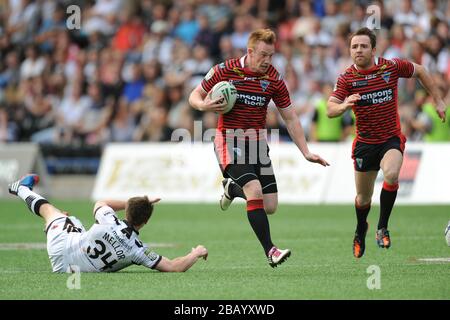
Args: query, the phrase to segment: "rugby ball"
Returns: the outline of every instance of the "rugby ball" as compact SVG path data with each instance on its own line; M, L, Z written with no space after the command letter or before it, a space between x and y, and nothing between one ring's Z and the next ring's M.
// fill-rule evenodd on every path
M237 91L234 85L231 83L227 81L223 81L219 82L211 89L210 94L210 98L213 100L221 97L227 102L225 109L221 114L225 114L231 111L236 101L237 95Z

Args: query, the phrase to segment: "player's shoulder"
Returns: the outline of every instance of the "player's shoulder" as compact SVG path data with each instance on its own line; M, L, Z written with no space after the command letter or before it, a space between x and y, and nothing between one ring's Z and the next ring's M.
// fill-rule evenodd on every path
M391 59L387 59L383 57L377 57L376 66L377 64L378 69L382 70L387 68L389 67L396 66L397 63L396 58Z
M279 71L271 64L270 63L269 69L268 67L267 74L268 76L276 81L280 81L283 80L283 77Z
M353 65L350 65L342 72L338 75L338 79L341 79L345 81L354 76L356 70L354 69Z
M350 76L354 74L356 70L354 66L354 64L350 64L352 65L349 65L337 76L341 78L348 76Z
M102 219L111 217L116 216L116 212L110 206L106 205L99 205L94 208L94 216L97 218L102 218Z
M394 58L389 59L382 57L377 57L376 65L377 64L378 66L389 65L393 65L397 62L394 60L398 58Z
M233 59L228 59L215 65L215 68L218 70L232 70L232 69L240 66L239 63L239 59L235 58L231 58Z
M230 61L228 60L221 62L214 65L213 65L205 76L204 79L204 81L208 81L214 77L215 75L219 75L219 77L225 73L230 69Z
M379 60L379 65L385 65L386 67L395 66L399 65L401 63L410 62L409 60L399 57L395 57L390 59L386 59L382 57L380 57Z

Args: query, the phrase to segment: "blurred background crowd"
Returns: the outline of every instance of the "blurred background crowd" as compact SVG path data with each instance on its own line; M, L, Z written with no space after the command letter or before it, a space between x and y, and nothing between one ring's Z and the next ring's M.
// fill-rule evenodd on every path
M248 35L252 30L263 27L273 28L278 35L277 52L272 62L283 76L289 89L293 105L296 109L309 141L340 141L353 138L353 121L351 113L333 121L326 118L326 102L340 73L351 64L347 39L350 33L374 21L374 16L366 11L370 5L375 5L379 18L377 53L386 58L400 57L422 64L430 71L446 102L450 103L449 83L450 75L449 42L450 4L445 0L334 1L330 0L305 1L283 0L72 0L68 1L28 0L0 0L0 142L33 141L50 150L66 146L76 146L79 150L100 150L106 142L152 141L170 141L173 130L183 128L194 134L194 120L201 120L203 130L216 127L216 114L197 112L188 105L188 95L213 65L224 60L245 55ZM450 118L445 125L437 122L431 99L414 79L402 80L398 91L402 129L410 141L450 141ZM290 140L274 106L270 106L267 121L268 129L279 129L281 140ZM78 7L81 17L74 16Z

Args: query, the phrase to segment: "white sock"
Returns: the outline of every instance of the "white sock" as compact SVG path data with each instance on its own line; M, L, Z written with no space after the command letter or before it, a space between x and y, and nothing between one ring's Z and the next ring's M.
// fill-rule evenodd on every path
M23 186L19 186L18 191L18 195L21 199L25 201L30 211L40 216L39 212L40 206L48 202L47 200L38 194L32 191L27 187Z

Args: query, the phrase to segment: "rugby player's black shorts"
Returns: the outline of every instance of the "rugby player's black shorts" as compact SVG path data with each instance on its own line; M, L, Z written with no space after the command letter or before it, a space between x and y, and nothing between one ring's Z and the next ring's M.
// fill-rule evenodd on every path
M376 171L380 170L380 163L382 159L386 152L392 149L397 149L403 154L405 147L406 137L402 134L399 136L395 136L390 138L386 141L382 143L378 144L369 144L354 140L352 150L352 158L354 162L354 169L359 172Z
M236 140L232 143L215 143L215 153L222 173L225 178L230 178L242 188L249 182L253 180L259 180L262 187L263 194L274 193L278 193L276 181L269 153L269 148L265 140L255 141L238 141Z

